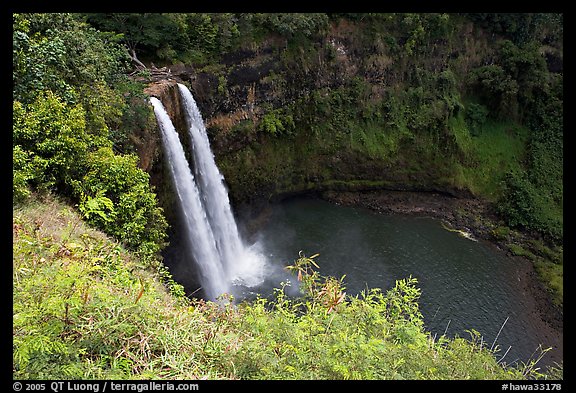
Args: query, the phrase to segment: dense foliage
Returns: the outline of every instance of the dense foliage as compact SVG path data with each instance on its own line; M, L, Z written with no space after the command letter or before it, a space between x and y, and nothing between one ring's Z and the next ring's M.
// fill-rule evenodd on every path
M148 175L138 168L135 154L115 154L113 150L126 151L126 133L135 131L134 112L142 115L141 108L143 104L135 105L133 99L144 86L128 81L125 74L127 57L116 36L100 32L80 21L75 14L14 14L13 19L13 149L14 153L13 182L13 196L17 203L30 195L30 190L56 192L66 196L79 206L87 221L115 236L131 248L140 250L143 258L152 258L163 247L167 225L150 187Z
M357 297L346 296L343 280L318 275L316 258L301 255L290 268L295 272L294 285L300 285L302 297L289 299L280 288L273 299L236 304L225 301L218 303L187 299L179 285L173 283L170 294L159 282L159 275L143 269L139 259L102 233L87 227L78 214L52 197L45 197L15 209L13 220L14 267L13 274L13 376L17 379L388 379L518 379L545 377L537 368L538 358L516 367L504 367L482 341L479 332L470 331L471 339L434 337L425 331L417 302L420 292L413 277L400 280L385 293L372 289Z
M211 108L210 136L230 141L233 148L220 154L219 164L235 198L335 187L393 187L468 192L492 202L503 221L493 236L506 239L514 227L541 235L550 247L536 241L530 251L512 244L512 253L530 257L562 299L563 189L563 19L559 14L342 14L152 13L74 14L13 14L13 223L14 377L42 379L87 378L337 378L467 379L544 377L533 362L516 368L502 367L472 329L469 339L433 338L425 331L417 303L419 292L414 279L399 280L387 293L372 290L354 298L345 295L344 281L317 275L314 259L301 255L291 267L303 292L299 299L288 299L280 287L275 298L234 305L188 300L156 258L165 244L167 224L147 173L138 167L136 136L154 125L142 82L128 76L136 63L167 65L183 63L194 67L202 104ZM54 201L50 194L61 196L74 210ZM85 226L84 221L115 239Z
M299 36L309 37L315 35L319 30L327 27L328 17L324 14L292 14L278 13L264 14L200 13L196 14L146 13L124 13L104 14L93 13L85 15L86 20L101 30L121 33L122 40L133 53L139 52L141 57L161 63L189 62L204 63L220 59L225 53L238 48L241 43L249 43L253 40L260 40L270 33L275 33L288 38Z
M351 150L401 169L406 165L397 165L418 158L426 163L405 169L410 173L429 168L445 187L463 188L497 203L499 212L508 225L536 231L551 241L558 242L563 238L562 203L562 59L563 15L530 13L406 14L134 14L85 14L85 19L98 28L118 34L119 40L149 60L164 63L190 62L219 79L215 95L225 96L229 103L232 94L255 83L260 97L259 107L249 121L240 122L235 129L261 131L273 136L289 137L288 144L299 134L310 134L320 141L315 155L333 154L336 150ZM518 138L524 146L512 148L498 123L527 128ZM270 53L276 64L265 63L252 69L242 61L252 53ZM496 147L499 151L520 153L501 157L501 165L494 165L495 156L486 161L490 142L505 143ZM271 183L270 175L252 173L250 177ZM333 173L321 173L307 176L334 177ZM266 186L243 178L260 189Z

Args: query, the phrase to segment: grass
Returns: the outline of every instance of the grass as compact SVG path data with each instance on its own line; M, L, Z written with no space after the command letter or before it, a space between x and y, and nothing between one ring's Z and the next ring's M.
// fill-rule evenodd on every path
M471 339L434 337L424 330L418 306L419 291L413 278L398 280L395 287L385 293L373 290L356 297L345 296L343 281L319 276L304 264L310 259L301 255L292 267L309 289L301 299L287 299L279 288L275 300L260 299L250 303L208 302L186 298L178 285L168 280L160 265L146 268L117 242L86 225L72 208L52 197L34 198L29 203L13 208L13 378L18 379L377 379L508 379L547 378L535 368L537 360L515 367L508 367L496 361L495 355L472 330Z
M524 247L510 242L508 246L513 255L526 257L531 260L540 278L546 285L552 296L552 301L559 306L563 306L563 252L562 247L558 247L551 249L543 244L539 241L532 240Z
M501 182L508 171L514 169L520 169L521 163L524 157L528 132L526 128L511 122L498 122L489 120L482 127L478 136L474 136L469 140L463 137L458 137L459 144L469 156L469 162L465 164L458 164L467 185L473 193L493 202L499 198L502 189ZM461 124L455 129L461 129ZM459 136L462 132L455 132Z
M533 262L537 272L541 278L547 285L550 288L553 302L557 305L561 307L563 306L563 265L550 262L541 258L540 258Z
M196 351L206 346L210 332L216 330L216 323L205 317L207 309L215 309L215 305L207 303L191 304L188 300L169 293L163 284L159 273L144 269L121 245L87 226L72 209L48 197L14 210L13 231L14 252L13 263L14 306L13 313L13 332L14 344L13 377L27 379L88 379L165 378L194 379L200 376L220 378L229 376L212 363L208 352Z
M401 130L387 129L382 128L382 122L370 120L361 123L361 125L349 126L354 131L350 133L350 149L364 154L371 159L377 159L386 162L394 158L398 153L400 140L404 135Z

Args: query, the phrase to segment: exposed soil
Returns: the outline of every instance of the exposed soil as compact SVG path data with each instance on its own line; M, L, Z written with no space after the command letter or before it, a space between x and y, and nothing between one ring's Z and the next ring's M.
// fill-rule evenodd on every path
M563 363L563 312L561 308L553 304L550 294L544 285L539 279L531 261L526 258L512 255L505 243L492 235L492 229L499 221L490 205L480 200L472 198L457 198L444 194L432 192L420 192L379 190L364 192L342 192L328 191L321 194L322 198L336 204L368 208L374 211L385 214L402 214L431 217L443 220L450 227L468 232L475 238L486 242L510 257L518 260L518 270L514 281L518 286L518 293L528 293L530 314L549 345L553 347L538 366L559 364Z

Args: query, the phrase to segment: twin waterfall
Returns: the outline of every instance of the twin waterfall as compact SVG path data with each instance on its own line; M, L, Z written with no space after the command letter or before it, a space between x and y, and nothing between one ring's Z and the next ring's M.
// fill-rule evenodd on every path
M230 293L234 284L252 287L261 283L264 279L265 258L252 247L245 245L239 235L238 229L232 212L224 179L215 162L203 120L191 92L183 84L178 84L192 148L193 170L191 170L178 134L161 101L154 97L150 98L161 131L165 155L168 163L177 194L185 227L190 259L196 263L200 276L201 283L207 299L215 300L224 293Z

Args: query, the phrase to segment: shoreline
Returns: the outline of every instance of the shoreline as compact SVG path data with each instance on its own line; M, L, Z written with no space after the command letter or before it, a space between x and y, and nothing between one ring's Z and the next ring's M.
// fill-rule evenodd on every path
M471 235L475 239L495 248L509 258L517 260L520 267L517 273L518 293L527 293L530 301L531 313L540 330L553 348L544 357L546 365L552 366L556 363L563 364L563 313L561 308L553 303L551 294L539 277L532 261L525 257L514 255L506 244L505 240L494 238L493 229L500 221L488 203L472 198L458 198L434 192L395 191L391 190L374 190L372 191L326 191L319 194L320 198L338 205L351 206L365 208L381 214L395 214L428 217L438 219L448 224L446 229L462 231Z

